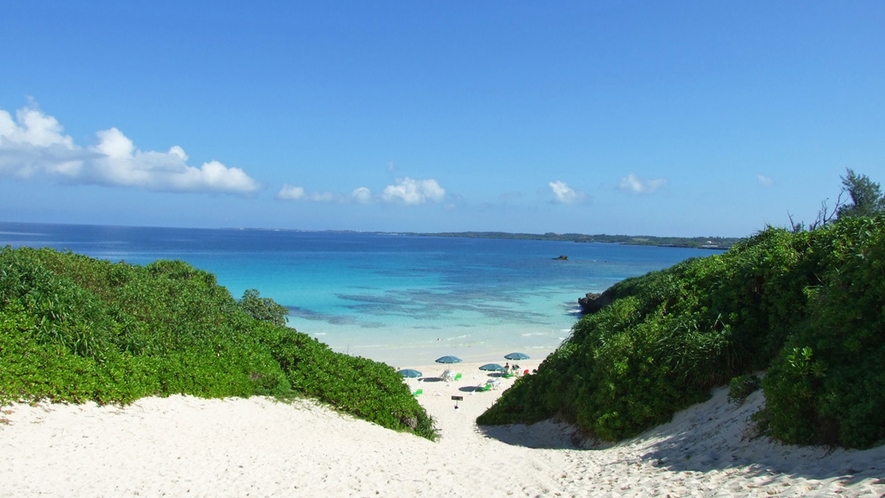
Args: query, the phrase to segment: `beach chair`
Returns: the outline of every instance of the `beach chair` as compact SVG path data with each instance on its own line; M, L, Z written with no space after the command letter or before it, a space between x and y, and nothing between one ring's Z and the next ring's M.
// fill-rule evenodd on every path
M462 374L460 373L456 373L453 380L456 381L460 380L462 378Z
M417 389L413 394L413 396L417 397L418 396L422 394L423 394L423 389Z
M441 376L442 380L446 382L450 382L455 379L454 378L454 373L450 370L445 370Z
M491 390L492 386L491 384L483 384L485 385L478 386L477 391L484 392Z

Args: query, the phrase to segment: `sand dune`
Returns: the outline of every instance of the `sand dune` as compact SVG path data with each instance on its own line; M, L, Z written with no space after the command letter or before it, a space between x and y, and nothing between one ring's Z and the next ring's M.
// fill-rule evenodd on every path
M442 437L435 443L352 419L305 400L288 405L265 398L206 400L183 396L144 399L124 408L93 405L16 404L4 407L0 429L0 496L159 496L633 496L880 496L885 494L885 446L863 452L782 446L761 438L749 439L748 417L762 402L761 392L753 394L742 407L726 403L726 389L717 390L711 400L677 414L671 422L607 449L577 449L569 427L548 422L527 426L477 428L474 421L503 391L473 392L488 377L473 364L458 365L463 377L459 382L410 382L425 392L418 398L436 420ZM417 367L430 376L442 371L442 366ZM463 396L456 410L451 396ZM533 368L538 362L522 362L524 368Z

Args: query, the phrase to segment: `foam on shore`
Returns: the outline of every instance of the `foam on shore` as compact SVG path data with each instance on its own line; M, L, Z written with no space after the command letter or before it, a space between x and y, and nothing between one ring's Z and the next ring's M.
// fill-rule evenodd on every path
M502 390L474 392L489 376L474 363L453 365L463 376L457 383L434 380L446 365L411 366L424 372L428 382L406 381L424 392L417 398L436 420L442 437L436 443L350 418L306 400L289 405L266 398L207 400L184 396L142 399L128 407L85 405L20 404L4 407L0 427L0 496L31 496L45 494L72 496L192 495L199 496L577 496L879 496L885 493L885 446L860 452L784 446L751 436L747 419L762 403L761 393L755 393L741 406L726 403L727 389L718 389L711 400L678 413L671 422L606 449L577 449L569 426L547 422L531 426L477 427L474 420L497 399ZM539 361L519 361L521 368L534 369ZM514 380L502 379L504 389Z

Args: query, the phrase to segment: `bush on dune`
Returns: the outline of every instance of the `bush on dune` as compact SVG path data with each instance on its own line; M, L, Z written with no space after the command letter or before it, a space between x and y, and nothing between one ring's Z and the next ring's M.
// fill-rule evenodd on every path
M804 444L817 443L862 448L885 442L885 352L885 216L853 217L827 227L821 231L814 247L820 256L821 284L805 290L810 304L807 314L787 340L762 382L768 405L759 418L770 424L773 434L786 442Z
M607 291L615 298L611 304L579 321L568 340L539 367L537 374L520 380L477 420L481 424L532 423L554 416L569 421L602 440L620 440L670 419L674 412L708 397L711 387L727 384L731 378L769 368L762 382L768 406L760 416L774 437L790 443L825 443L864 448L885 439L885 318L885 216L846 218L810 231L768 228L720 255L688 260L668 269L620 282Z
M342 411L392 429L409 431L430 439L437 438L431 420L393 369L384 364L336 353L311 337L280 325L282 307L250 290L239 303L210 274L178 261L158 261L145 267L105 261L48 249L8 248L0 249L0 401L47 399L66 402L128 403L143 396L185 394L203 397L249 396L259 394L283 397L298 395L314 397Z

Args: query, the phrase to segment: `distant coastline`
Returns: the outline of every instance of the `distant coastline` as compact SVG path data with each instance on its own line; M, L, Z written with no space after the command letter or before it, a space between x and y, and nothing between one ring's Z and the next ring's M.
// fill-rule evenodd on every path
M572 233L559 234L555 233L536 234L524 233L492 232L454 232L432 233L396 232L401 235L420 236L507 239L565 241L583 243L609 243L630 245L693 248L703 249L726 250L742 239L729 237L672 237L609 235L601 234L591 235Z
M266 228L232 227L210 228L160 227L129 226L125 225L77 224L27 222L0 222L6 224L28 225L95 226L130 228L153 228L258 231L336 233L364 233L384 235L400 235L430 237L469 238L527 240L561 241L583 243L606 243L628 245L720 250L727 250L744 238L736 237L667 237L596 234L592 235L576 233L554 233L550 232L542 234L501 232L497 231L435 232L367 231L329 229L325 230L309 230L293 228Z
M628 245L720 250L727 250L744 238L736 237L668 237L619 235L567 233L562 234L549 232L543 234L500 232L496 231L436 232L367 231L339 230L316 230L316 232L361 233L369 233L383 235L398 235L428 237L468 238L559 241L585 243L606 243ZM287 229L251 229L245 228L241 230L261 230L310 232L315 230Z

